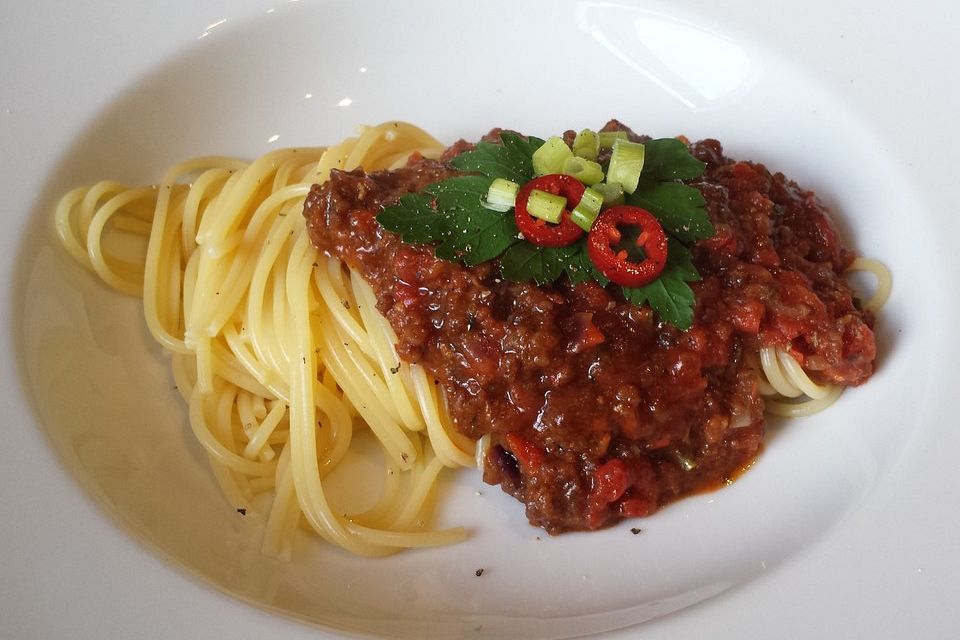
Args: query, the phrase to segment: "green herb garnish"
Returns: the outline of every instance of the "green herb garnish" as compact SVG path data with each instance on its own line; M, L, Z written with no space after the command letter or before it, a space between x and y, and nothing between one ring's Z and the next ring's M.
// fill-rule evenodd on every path
M635 191L626 195L626 204L644 208L656 217L669 237L666 265L657 279L642 287L632 288L612 284L593 264L586 249L586 236L570 245L556 248L537 246L523 239L519 232L512 211L500 212L484 206L493 180L500 178L522 185L535 177L533 155L545 142L535 137L524 138L512 132L501 132L500 143L479 142L474 149L453 159L450 164L467 174L428 185L421 193L407 194L378 214L377 221L385 228L400 235L405 242L435 245L436 256L470 266L498 258L503 278L546 285L564 276L575 284L593 280L604 286L619 286L626 300L639 306L649 305L663 321L684 330L692 325L696 298L687 283L701 279L693 263L689 246L714 234L701 192L680 182L701 176L706 166L690 154L685 144L672 138L644 142L643 168ZM600 133L599 140L612 142L616 136ZM601 183L601 187L616 187L616 183Z

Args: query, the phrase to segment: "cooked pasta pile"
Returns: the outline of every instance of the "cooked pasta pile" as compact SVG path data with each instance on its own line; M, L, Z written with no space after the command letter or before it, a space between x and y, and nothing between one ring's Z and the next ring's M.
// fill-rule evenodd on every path
M395 334L376 309L372 289L335 260L320 255L310 246L301 207L311 183L324 181L332 168L377 170L403 164L412 152L436 157L443 146L420 129L404 123L385 123L331 148L284 149L268 153L252 163L225 157L200 157L171 167L158 186L131 188L109 181L71 191L61 200L56 213L57 232L69 253L119 292L143 296L145 317L152 335L170 353L176 385L189 407L190 426L209 457L217 480L231 505L246 509L258 492L274 492L263 541L265 553L289 557L294 530L304 521L324 539L359 555L382 556L400 548L446 544L465 538L465 530L426 531L424 527L432 488L442 468L474 465L474 443L452 429L433 381L421 367L401 362L394 350ZM375 507L361 511L333 510L324 489L324 477L344 459L356 428L370 428L382 448L384 489ZM147 238L146 258L139 263L125 258L110 235Z

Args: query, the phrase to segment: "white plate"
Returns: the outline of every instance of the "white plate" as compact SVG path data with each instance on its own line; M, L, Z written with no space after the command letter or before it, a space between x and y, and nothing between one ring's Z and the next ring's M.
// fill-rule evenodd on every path
M2 387L6 452L0 483L4 508L0 624L11 637L320 637L319 631L222 596L211 585L261 607L330 628L405 637L560 637L603 632L645 621L644 637L670 637L708 630L716 637L945 637L960 624L952 596L960 590L960 498L953 472L960 443L948 392L960 379L950 366L959 353L952 323L957 264L949 243L958 230L953 151L960 141L951 39L960 17L952 4L907 10L883 1L865 15L853 7L793 2L759 9L746 0L731 3L581 2L525 3L275 3L172 2L154 10L88 2L83 9L38 2L7 9L1 32L0 116L6 220L13 228L0 238L6 295L2 315L8 371ZM595 534L549 538L526 526L519 506L465 471L447 487L453 503L443 517L470 526L472 540L453 548L405 553L386 560L359 560L305 541L291 564L272 563L257 552L257 515L242 520L223 502L190 435L163 360L147 339L136 303L108 293L57 252L48 227L50 206L64 189L105 177L150 183L172 161L205 152L253 156L279 145L325 144L349 134L354 125L398 118L420 123L445 140L478 135L497 124L545 136L567 127L597 126L611 115L651 134L720 137L730 155L763 161L813 189L840 212L841 228L859 250L887 261L895 273L895 293L879 324L882 360L876 377L817 418L776 426L760 462L729 489L680 502L652 518Z

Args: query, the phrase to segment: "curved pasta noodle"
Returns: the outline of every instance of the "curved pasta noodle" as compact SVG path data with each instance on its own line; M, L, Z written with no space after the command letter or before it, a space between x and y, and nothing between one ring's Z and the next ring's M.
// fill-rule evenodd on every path
M152 335L171 354L174 379L189 408L189 424L206 451L224 495L236 508L249 508L254 494L274 492L261 544L265 553L288 558L298 525L305 523L325 540L360 555L381 556L401 548L447 544L465 538L464 529L424 530L432 489L443 468L474 465L474 443L451 429L435 386L422 369L400 362L393 346L397 336L376 310L373 291L360 278L346 275L339 261L319 255L309 242L301 207L312 183L326 181L332 168L377 170L402 165L413 152L436 158L444 147L423 130L405 123L390 122L364 129L335 147L274 150L251 163L224 157L200 157L171 167L157 186L128 188L111 180L71 191L62 198L55 213L55 226L67 253L119 292L143 297L145 318ZM353 442L354 429L366 426L374 434L383 452L383 490L376 505L364 509L332 508L323 479L343 461ZM147 247L139 263L111 248L127 238Z
M782 349L774 347L762 347L759 353L760 366L761 370L760 387L761 394L766 396L765 407L768 412L782 417L800 417L819 412L829 406L839 398L843 388L837 385L819 385L812 381L797 361L788 353Z
M811 380L798 361L783 349L776 347L762 347L759 353L760 369L759 386L761 395L765 396L765 410L771 414L783 417L800 417L812 415L832 405L842 394L844 387L837 385L820 385ZM892 290L892 276L886 265L876 259L857 257L848 268L848 272L864 271L874 274L876 285L873 295L862 304L863 309L876 313L885 304Z
M884 306L892 291L892 275L888 267L877 259L857 257L848 268L847 272L856 272L860 271L872 273L876 281L876 286L873 295L862 304L863 308L874 313Z

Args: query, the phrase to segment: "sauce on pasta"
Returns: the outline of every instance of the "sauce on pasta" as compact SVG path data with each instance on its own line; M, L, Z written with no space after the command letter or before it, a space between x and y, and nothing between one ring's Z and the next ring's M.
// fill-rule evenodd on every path
M455 428L473 439L488 437L489 445L482 458L484 478L523 502L530 522L551 532L602 528L624 517L648 515L676 498L729 482L760 452L764 429L761 379L767 370L782 390L787 385L762 358L771 354L785 367L796 367L810 395L833 396L840 387L862 384L872 375L876 352L872 312L860 308L842 276L855 257L839 240L827 212L812 193L758 164L727 159L718 141L708 140L692 145L692 153L707 164L706 174L690 183L703 194L717 234L694 247L694 261L703 278L692 285L697 298L695 324L685 332L659 320L649 307L638 307L593 281L573 285L564 278L549 286L504 280L495 260L470 267L435 257L433 246L406 243L377 224L376 214L401 196L458 173L448 163L423 159L391 172L333 172L329 181L312 188L304 210L315 246L348 264L374 288L378 307L397 333L400 358L423 366L441 383ZM461 142L445 159L470 148Z

